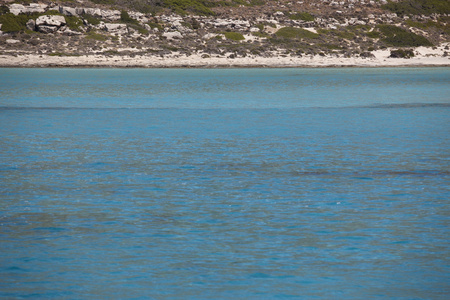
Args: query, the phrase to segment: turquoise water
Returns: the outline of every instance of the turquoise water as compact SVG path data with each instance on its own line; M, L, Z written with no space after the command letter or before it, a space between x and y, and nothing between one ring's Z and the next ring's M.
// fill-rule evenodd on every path
M297 299L447 299L450 292L449 200L450 196L450 68L388 68L384 69L221 69L217 70L133 69L0 69L0 298L9 299Z

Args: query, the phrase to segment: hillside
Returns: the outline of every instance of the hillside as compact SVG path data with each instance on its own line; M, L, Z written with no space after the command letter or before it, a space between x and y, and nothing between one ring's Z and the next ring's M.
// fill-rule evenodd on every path
M356 57L371 58L375 51L389 49L392 57L413 57L417 47L443 48L439 55L446 56L450 39L450 0L411 0L407 1L363 0L305 0L301 1L227 0L88 0L73 1L0 1L0 55L13 56L31 54L62 57L88 55L121 56L138 56L199 55L204 58L217 56L230 58L247 57L301 57L306 56L333 57Z

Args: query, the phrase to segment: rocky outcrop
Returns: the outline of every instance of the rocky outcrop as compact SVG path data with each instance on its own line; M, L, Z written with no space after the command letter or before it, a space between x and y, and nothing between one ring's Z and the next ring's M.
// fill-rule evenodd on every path
M65 20L64 16L54 15L44 15L37 18L35 24L37 31L44 33L51 33L55 32L64 25L66 24L66 20Z
M28 6L25 6L21 4L11 4L9 7L10 12L14 14L14 15L18 15L22 13L24 14L33 13L41 13L45 12L48 6L49 5L44 4L32 3Z
M183 37L183 36L180 32L176 31L174 32L166 32L161 35L165 37L169 40L178 39L184 38Z
M126 24L110 23L102 23L99 27L103 30L108 32L111 33L116 33L121 35L129 33L128 32L128 28Z

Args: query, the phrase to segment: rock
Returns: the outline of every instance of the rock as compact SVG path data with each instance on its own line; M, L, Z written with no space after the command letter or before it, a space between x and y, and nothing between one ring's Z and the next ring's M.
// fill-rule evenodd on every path
M36 26L40 27L41 26L50 26L61 27L61 26L66 24L66 22L64 16L54 15L45 15L38 17L36 20Z
M24 5L18 4L11 4L9 7L10 12L14 14L15 15L19 15L17 14L23 13L21 12L25 10L25 9Z
M68 28L66 28L63 32L64 35L71 36L80 35L83 33L76 31L74 31Z
M78 15L76 9L77 8L67 7L61 7L63 6L59 7L59 12L65 15L70 16L76 16Z
M115 21L119 20L121 17L121 12L118 10L101 10L101 17L108 20Z
M177 31L173 32L166 32L161 35L165 37L169 40L176 39L181 39L183 37L181 33Z
M94 16L100 16L101 18L101 11L100 9L92 8L85 8L84 11L85 14L88 14Z
M66 24L66 22L64 16L54 15L45 15L37 18L35 24L37 31L44 33L51 33L55 32L62 26Z
M11 44L15 44L21 42L18 40L12 39L8 39L7 38L6 43Z
M36 24L35 20L31 19L26 23L27 30L28 29L32 31L35 31L36 29Z
M84 14L85 12L84 8L76 7L78 8L75 8L76 15L80 16Z
M126 24L109 23L105 23L103 26L103 30L104 30L111 33L127 34L128 32L128 28Z
M203 39L209 40L208 39L214 38L218 35L213 33L209 33L205 35L204 34Z
M28 13L40 13L45 12L45 10L48 6L45 4L32 3L28 6L25 6L21 4L11 4L9 7L10 12L14 14L15 15L17 15L21 13L27 14Z
M55 26L41 25L37 27L37 28L39 32L48 34L49 33L53 33L57 31L59 27Z
M137 20L142 23L147 23L149 20L143 13L131 11L129 12L128 12L130 17L136 20Z

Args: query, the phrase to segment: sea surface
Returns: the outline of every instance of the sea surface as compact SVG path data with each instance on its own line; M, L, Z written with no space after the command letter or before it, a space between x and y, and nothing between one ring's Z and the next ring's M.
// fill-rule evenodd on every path
M450 68L331 68L327 69L0 69L0 299L450 299Z

